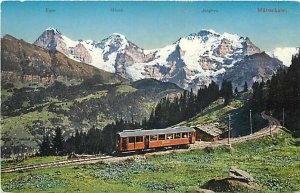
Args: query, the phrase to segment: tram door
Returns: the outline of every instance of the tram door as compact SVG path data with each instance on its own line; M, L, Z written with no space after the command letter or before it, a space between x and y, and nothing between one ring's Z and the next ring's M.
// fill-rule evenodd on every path
M191 133L193 132L189 133L189 143L192 143L192 139L193 133Z
M149 136L145 136L144 143L144 149L149 149Z
M127 138L122 138L122 150L126 150L127 148Z

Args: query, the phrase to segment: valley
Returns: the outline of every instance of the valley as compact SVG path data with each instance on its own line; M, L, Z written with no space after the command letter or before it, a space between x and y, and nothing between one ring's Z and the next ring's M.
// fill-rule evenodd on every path
M45 131L52 133L57 126L61 127L64 131L63 136L66 138L75 133L75 129L82 131L87 131L93 126L98 128L102 128L118 119L122 118L129 121L133 118L137 121L141 121L148 116L151 110L160 99L166 95L177 95L181 93L182 89L175 85L170 83L162 83L155 80L143 80L131 83L123 84L99 84L97 77L82 82L81 84L72 86L67 86L60 82L56 82L50 86L33 88L31 87L24 87L19 89L9 88L12 90L11 95L8 99L2 102L2 117L1 122L2 128L1 132L2 136L2 156L9 155L13 153L29 153L37 150Z

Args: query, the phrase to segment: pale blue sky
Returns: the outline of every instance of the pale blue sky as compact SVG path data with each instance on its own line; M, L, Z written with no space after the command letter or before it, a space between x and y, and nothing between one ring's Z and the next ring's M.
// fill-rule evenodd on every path
M32 43L47 27L56 27L65 35L75 40L82 39L102 40L112 33L117 32L123 34L131 41L145 49L156 48L162 47L174 42L179 38L198 31L202 29L212 29L220 33L226 32L238 34L242 36L248 36L258 46L263 50L267 51L277 47L296 46L300 46L300 4L296 2L85 2L71 2L65 1L61 2L5 2L1 4L1 31L2 35L9 34ZM258 13L257 8L275 8L286 9L288 13ZM203 12L203 9L209 9L216 10L216 13L211 13ZM47 12L46 9L55 11L54 12ZM111 9L117 10L117 12L112 11Z

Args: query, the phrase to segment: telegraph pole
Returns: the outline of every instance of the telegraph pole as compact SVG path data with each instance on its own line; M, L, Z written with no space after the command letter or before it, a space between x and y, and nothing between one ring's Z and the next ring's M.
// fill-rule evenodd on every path
M250 108L250 124L251 136L253 132L252 123L252 113Z
M229 113L228 129L228 144L230 144L230 124L231 118Z
M285 109L283 107L283 128L285 124L285 110L284 112Z
M270 135L272 135L272 127L273 125L271 121L269 121L270 123ZM272 116L272 112L270 115Z

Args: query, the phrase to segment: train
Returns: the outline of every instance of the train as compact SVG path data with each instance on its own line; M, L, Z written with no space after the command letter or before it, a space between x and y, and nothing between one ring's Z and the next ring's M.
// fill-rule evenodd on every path
M151 149L163 148L168 147L183 147L195 143L196 135L195 129L190 127L179 127L175 128L158 129L146 130L126 130L117 133L117 149L118 153L141 151Z

